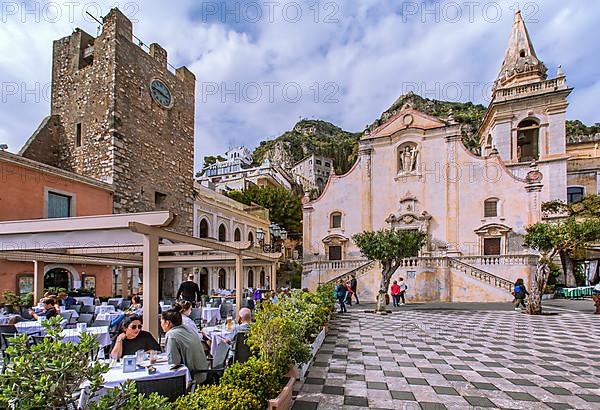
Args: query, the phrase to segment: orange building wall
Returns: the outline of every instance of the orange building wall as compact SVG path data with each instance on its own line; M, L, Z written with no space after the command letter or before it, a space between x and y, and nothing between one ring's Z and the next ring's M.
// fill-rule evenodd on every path
M54 189L58 191L74 193L75 199L75 216L82 216L112 214L113 208L112 192L107 190L74 180L58 176L39 170L33 170L28 167L20 166L6 161L0 158L0 181L2 188L0 192L0 221L44 218L45 194L45 188Z
M0 156L0 221L32 219L39 219L44 217L45 193L46 188L60 192L72 193L75 199L75 216L83 216L112 214L113 208L112 191L79 181L62 176L58 176L42 170L36 170L10 162ZM22 274L33 274L33 263L0 260L0 293L7 290L16 291L17 275ZM96 275L96 296L112 296L112 267L104 265L69 265L79 272L80 276L84 273Z

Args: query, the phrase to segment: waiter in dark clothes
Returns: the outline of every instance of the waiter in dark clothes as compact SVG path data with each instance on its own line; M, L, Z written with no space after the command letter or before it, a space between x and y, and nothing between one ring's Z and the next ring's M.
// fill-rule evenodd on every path
M188 276L188 280L182 282L178 290L176 297L178 299L182 298L184 300L191 302L193 307L195 307L197 301L201 301L201 295L199 287L193 280L195 275L191 274Z

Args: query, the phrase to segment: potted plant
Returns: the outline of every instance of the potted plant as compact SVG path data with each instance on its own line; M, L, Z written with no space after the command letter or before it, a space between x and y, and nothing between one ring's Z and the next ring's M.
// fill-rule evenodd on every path
M176 401L174 406L176 410L202 409L205 410L220 410L224 409L233 410L262 410L260 402L250 391L227 384L204 386L198 388L192 393L180 397Z

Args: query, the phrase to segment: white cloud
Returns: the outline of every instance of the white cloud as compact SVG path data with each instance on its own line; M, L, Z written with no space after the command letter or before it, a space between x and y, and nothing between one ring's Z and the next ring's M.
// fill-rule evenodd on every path
M264 14L260 22L237 21L231 16L224 20L201 13L207 2L199 4L190 0L170 2L149 0L138 3L127 2L120 5L126 14L135 19L134 31L145 43L158 42L168 51L170 62L176 66L187 65L197 76L196 163L198 168L204 155L221 153L232 145L256 146L259 141L290 129L300 117L327 119L350 131L360 131L394 101L400 94L416 87L416 92L432 98L456 98L485 104L484 85L495 80L510 32L512 19L511 1L499 2L503 18L495 22L478 6L470 23L466 7L459 21L454 23L435 16L422 13L425 2L402 5L398 2L373 0L337 3L301 1L303 18L295 23L282 15L283 2L276 7L273 22ZM575 87L568 116L590 123L600 121L595 111L598 90L600 44L588 40L599 37L600 31L594 16L600 11L600 3L581 0L566 2L550 0L522 10L538 54L548 65L550 75L554 75L557 64L563 64L570 84ZM52 41L71 33L74 27L78 26L95 35L97 24L85 20L80 13L88 3L80 3L72 20L65 17L54 23L4 15L0 28L0 74L3 84L47 84L51 77ZM49 102L26 95L2 95L0 114L0 143L8 141L11 151L17 151L49 111ZM282 95L283 86L298 82L302 90L302 98L293 104ZM233 95L221 95L225 88L248 91L237 103ZM259 85L263 96L256 102L247 101L254 96L251 82ZM269 101L267 82L277 82L274 101ZM214 83L219 87L216 95L203 95L205 87ZM102 14L106 14L113 2L100 1ZM478 82L474 95L467 94L469 82ZM399 12L411 10L414 5L420 8L416 14ZM320 9L315 24L315 3ZM327 95L338 102L325 102ZM226 3L214 3L220 10ZM457 98L455 83L461 91ZM328 14L332 22L324 22Z

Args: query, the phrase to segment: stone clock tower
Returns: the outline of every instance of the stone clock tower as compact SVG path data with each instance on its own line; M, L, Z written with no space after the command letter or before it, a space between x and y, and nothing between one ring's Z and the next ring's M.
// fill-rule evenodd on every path
M175 229L183 233L192 234L195 91L195 77L185 66L170 72L167 62L167 52L157 44L151 44L148 53L133 37L131 21L117 9L113 9L103 20L102 34L95 38L78 28L69 36L54 42L53 59L51 112L20 152L23 156L112 184L114 188L114 213L139 212L168 209L179 216Z

